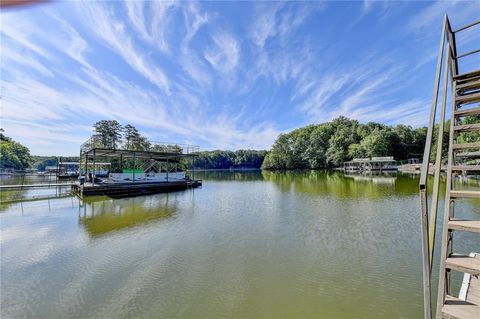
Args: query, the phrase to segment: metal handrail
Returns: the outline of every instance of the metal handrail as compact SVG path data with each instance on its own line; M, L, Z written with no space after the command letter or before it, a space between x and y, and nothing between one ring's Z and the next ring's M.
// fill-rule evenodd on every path
M456 33L460 32L477 25L480 24L480 19L469 24L454 31L451 31L454 37ZM480 49L475 49L473 50L468 52L460 55L456 55L456 51L454 57L455 60L469 56L480 52Z
M478 21L475 21L469 24L454 31L451 32L456 33L457 33L461 31L465 30L478 24L480 24L480 20L476 20Z
M427 132L425 147L424 151L423 160L421 168L420 183L420 190L426 189L426 185L428 173L428 169L430 158L432 139L433 141L433 133L437 108L437 104L439 88L440 84L440 77L442 65L445 40L447 29L448 19L447 15L445 15L442 29L441 38L436 70L432 100L431 110L429 124Z
M476 49L474 50L473 50L469 52L463 54L455 57L457 59L465 57L473 54L478 53L480 52L480 49Z
M447 33L447 27L449 23L447 15L444 15L443 28L442 28L439 52L437 60L437 64L433 92L429 125L428 127L421 171L419 187L420 191L421 220L422 250L422 262L424 302L424 319L432 319L431 283L430 250L428 205L427 194L427 180L429 168L431 148L433 137L440 81L441 69L442 68L445 40ZM449 47L451 43L447 43Z

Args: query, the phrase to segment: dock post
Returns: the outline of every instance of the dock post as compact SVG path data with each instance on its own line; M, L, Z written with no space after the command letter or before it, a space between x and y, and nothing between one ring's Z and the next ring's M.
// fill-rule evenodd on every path
M135 181L135 177L136 161L136 154L137 153L133 152L133 176L132 180L133 178L133 184Z
M93 183L95 183L96 171L96 152L94 148L93 153L93 173L92 175L93 179Z
M166 179L168 183L169 180L169 163L168 158L167 156L166 175Z

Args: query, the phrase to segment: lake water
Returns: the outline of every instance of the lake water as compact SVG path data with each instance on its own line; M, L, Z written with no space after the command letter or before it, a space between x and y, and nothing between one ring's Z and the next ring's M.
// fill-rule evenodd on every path
M422 318L422 294L418 178L402 175L374 177L362 176L346 176L338 172L311 171L288 173L255 172L211 172L195 173L205 181L202 188L180 192L124 199L94 198L83 201L73 197L9 204L0 206L1 236L1 318ZM467 253L480 247L479 237L468 233L459 233L455 240L455 251ZM480 220L480 201L466 200L457 205L456 216Z

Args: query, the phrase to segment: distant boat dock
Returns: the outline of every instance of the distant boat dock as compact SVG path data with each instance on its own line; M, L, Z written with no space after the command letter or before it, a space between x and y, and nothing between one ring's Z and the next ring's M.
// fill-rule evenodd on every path
M356 158L351 161L345 162L343 168L345 172L380 172L397 171L398 167L396 166L396 162L393 157L390 156L386 157L382 157L362 158Z

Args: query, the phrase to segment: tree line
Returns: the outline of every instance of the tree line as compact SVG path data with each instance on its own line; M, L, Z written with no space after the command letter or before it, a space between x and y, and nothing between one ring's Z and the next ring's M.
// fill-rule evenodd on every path
M427 127L415 128L405 125L389 126L379 123L371 122L363 124L345 117L338 117L330 122L303 127L279 136L266 156L262 166L263 169L275 170L328 168L341 166L344 162L356 158L364 158L378 156L392 156L399 161L413 157L422 158L427 132Z
M309 169L329 168L341 166L344 162L352 159L379 156L392 156L397 160L405 160L413 157L422 159L427 132L427 127L414 128L406 125L390 126L374 122L363 124L345 117L340 117L329 122L316 125L309 125L284 134L280 134L268 152L264 150L243 150L231 151L219 150L199 152L193 163L195 168L210 169L253 168L260 168L270 170ZM169 152L173 151L182 152L181 148L176 145L160 145L152 143L132 125L128 124L124 126L114 120L103 120L97 122L93 125L96 143L101 143L103 147L123 148L131 150L144 150L161 151L168 147ZM50 157L32 157L28 148L4 135L4 130L0 128L0 168L21 170L32 167L42 170L45 166L56 165L57 159ZM480 132L459 133L458 142L480 142ZM444 134L443 153L448 149L448 130L451 124L447 121ZM460 124L477 123L480 119L479 115L474 117L465 117ZM435 130L434 141L438 135L438 125ZM432 160L435 155L436 149L432 148ZM78 157L71 157L72 161L78 160Z
M194 158L194 167L198 169L219 169L242 168L261 168L264 158L268 151L262 150L241 150L233 151L215 150L213 151L207 151L199 152L198 156Z

